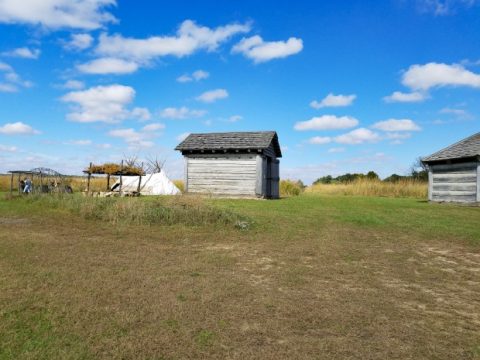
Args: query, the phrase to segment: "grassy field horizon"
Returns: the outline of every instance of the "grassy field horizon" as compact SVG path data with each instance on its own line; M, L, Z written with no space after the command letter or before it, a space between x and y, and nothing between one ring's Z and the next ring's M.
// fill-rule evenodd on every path
M320 359L386 358L419 359L478 359L480 355L480 226L480 208L430 203L421 199L305 193L299 196L272 201L208 199L192 202L183 199L91 199L81 206L89 207L90 201L107 200L101 205L104 212L123 211L122 220L115 223L90 216L95 209L84 212L63 207L53 201L23 197L11 200L0 199L0 358L33 359L147 358L170 359L201 358ZM174 216L157 213L158 221L134 225L127 211L149 210L139 203L170 207L169 201L184 203L175 209L199 220L186 225ZM230 216L221 221L213 220L225 214ZM237 226L238 220L247 226Z

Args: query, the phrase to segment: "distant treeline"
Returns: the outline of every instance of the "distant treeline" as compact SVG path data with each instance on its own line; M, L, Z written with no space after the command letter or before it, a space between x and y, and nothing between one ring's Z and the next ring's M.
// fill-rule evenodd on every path
M367 174L359 173L348 173L335 177L329 175L321 177L314 181L312 185L319 184L348 183L350 183L360 179L374 180L388 182L397 182L401 180L405 180L428 181L428 171L426 167L421 163L420 159L418 159L412 166L408 175L403 175L393 174L382 180L376 172L370 170Z

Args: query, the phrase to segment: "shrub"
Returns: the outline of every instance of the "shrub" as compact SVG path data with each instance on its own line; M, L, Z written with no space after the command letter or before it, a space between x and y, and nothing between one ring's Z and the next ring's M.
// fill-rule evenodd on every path
M301 181L285 180L281 180L280 183L280 196L284 197L287 196L297 196L301 194L304 190L304 186L302 182Z
M174 185L183 193L185 190L185 185L183 180L173 180Z
M238 215L230 210L213 206L200 197L188 196L157 197L151 198L103 198L62 195L32 195L18 198L18 201L24 201L33 205L61 210L66 210L79 215L86 219L97 220L115 224L120 223L142 225L172 225L179 224L192 226L209 224L230 225L239 228L236 224L250 224L251 222L248 218ZM242 226L242 231L249 227Z

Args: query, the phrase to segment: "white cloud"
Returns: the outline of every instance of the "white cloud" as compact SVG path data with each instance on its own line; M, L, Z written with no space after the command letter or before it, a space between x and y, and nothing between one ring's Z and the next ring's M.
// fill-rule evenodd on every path
M241 53L246 57L251 59L256 63L266 62L274 59L287 57L301 52L303 48L303 43L302 39L291 37L286 41L277 41L267 42L257 35L249 38L244 38L232 48L232 53Z
M180 119L195 118L204 116L207 112L208 111L202 110L198 110L190 109L186 107L177 108L173 107L169 107L160 111L160 117L164 118L173 119Z
M398 102L404 102L402 103L411 102L421 102L428 98L428 95L422 92L417 92L405 93L398 91L396 91L390 95L383 98L385 102L389 103Z
M78 34L72 34L70 40L65 44L65 48L71 50L84 50L92 46L94 40L92 36L90 34L86 33L80 33Z
M444 114L449 114L457 116L458 118L469 119L473 119L473 116L468 111L464 109L452 108L447 107L440 110L439 113Z
M424 65L412 65L403 75L402 80L402 84L412 89L426 91L432 88L446 86L465 86L477 88L480 88L480 75L472 72L466 69L461 65L457 64L450 65L442 63L429 63Z
M13 146L9 146L0 144L0 151L3 152L15 152L19 149L17 147Z
M345 148L343 147L336 147L328 149L328 153L340 153L345 151Z
M186 74L180 76L175 80L180 83L185 83L193 81L193 79L190 75Z
M403 139L404 140L411 138L411 133L405 132L388 132L386 135L386 139L392 140L390 143L394 145L398 145L403 143Z
M210 75L209 73L203 70L197 70L190 75L190 74L185 74L177 78L177 82L184 83L193 81L197 81L197 82L204 79L207 79Z
M176 140L179 142L181 142L187 138L190 134L189 132L185 132L180 134L176 137Z
M132 128L118 129L112 130L108 132L109 136L121 138L128 144L131 149L145 148L154 146L152 139L160 135L157 131L165 128L165 124L156 123L147 125L138 131Z
M71 145L84 146L88 146L93 144L92 140L71 140L67 142L66 143L66 144Z
M142 131L145 132L150 132L154 131L163 130L165 127L165 125L160 123L153 123L148 125L147 125L142 128Z
M313 100L310 104L311 108L318 109L326 107L344 107L352 105L357 96L353 94L351 95L336 95L329 93L325 98L320 101Z
M324 137L316 136L311 138L307 141L311 144L320 145L331 143L330 142L333 140L329 137Z
M22 48L17 48L3 53L3 55L13 57L18 57L28 59L38 59L40 55L41 51L38 49L30 49L26 47L20 47Z
M77 65L77 69L83 73L92 74L127 74L132 73L138 70L138 64L134 62L128 61L122 59L114 58L106 57L108 58L99 58L83 64Z
M194 72L193 72L192 76L194 80L199 81L205 79L207 79L210 75L210 73L206 71L202 70L198 70Z
M69 28L73 28L91 30L99 28L107 23L116 21L113 15L103 9L116 5L116 0L24 0L20 1L16 0L0 0L0 22L11 24L22 24L39 25L50 29Z
M104 56L113 56L144 63L159 57L168 56L172 56L181 57L190 55L199 50L214 51L224 42L228 40L233 36L240 33L246 33L250 31L250 24L230 24L212 29L204 26L200 26L191 20L185 20L180 26L175 36L155 36L144 39L126 38L119 34L113 35L104 34L100 35L99 42L96 52Z
M365 143L374 143L380 141L381 139L380 135L368 129L364 128L358 128L348 133L335 137L335 142L342 144L346 144L355 145Z
M243 119L244 118L240 115L233 115L228 118L228 122L234 123L239 121Z
M229 96L227 90L223 89L216 89L209 91L205 92L196 98L196 100L206 103L212 103L218 100L226 98Z
M0 84L0 92L9 92L11 93L19 91L19 87L28 88L34 86L30 81L26 81L21 78L14 70L11 66L5 63L0 62L0 72L4 73L4 78L5 82Z
M1 62L0 63L0 71L8 72L12 72L13 70L13 68L9 65L5 63Z
M359 121L355 118L348 116L344 116L338 117L334 115L321 115L323 116L313 118L307 121L303 121L295 123L294 129L299 131L314 130L329 130L342 129L354 127L358 125Z
M411 138L411 133L406 132L390 132L386 134L386 138L388 139L395 140L401 140Z
M150 111L146 108L140 107L135 107L131 112L131 116L138 119L142 121L146 121L151 119L152 116Z
M451 15L455 13L459 8L470 8L476 4L478 0L416 0L417 6L420 11L426 13L431 13L436 16L442 16Z
M116 84L113 85L92 87L86 90L69 92L61 98L61 101L74 104L71 112L66 116L69 120L77 122L98 122L115 123L129 118L144 117L145 112L136 110L130 111L125 107L133 101L135 95L135 91L132 87Z
M25 124L22 122L17 122L13 123L6 123L5 125L1 126L0 127L0 134L7 135L32 135L39 134L41 133L37 130L36 130L29 125Z
M72 90L79 90L84 88L85 86L85 85L82 81L76 80L69 80L65 82L62 87L65 89Z
M14 85L6 83L0 83L0 92L11 93L17 92L18 90L18 88Z
M372 125L372 128L378 129L384 131L390 132L409 131L418 131L422 129L413 121L409 119L389 119L387 120L378 122Z

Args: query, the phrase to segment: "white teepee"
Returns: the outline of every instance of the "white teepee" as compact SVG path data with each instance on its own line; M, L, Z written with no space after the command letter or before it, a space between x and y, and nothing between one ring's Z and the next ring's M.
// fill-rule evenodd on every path
M140 195L177 195L182 193L180 191L166 175L163 170L160 172L151 174L147 174L141 177L137 176L122 176L122 191L129 192L134 192L138 191L139 180L141 179L140 186ZM116 180L115 184L111 187L112 191L119 191L120 178Z

